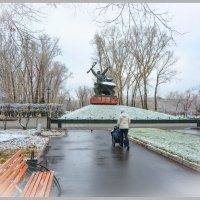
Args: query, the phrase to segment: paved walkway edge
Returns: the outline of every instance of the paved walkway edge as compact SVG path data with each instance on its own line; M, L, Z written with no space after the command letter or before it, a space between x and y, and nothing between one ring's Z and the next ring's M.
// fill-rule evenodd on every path
M168 152L153 146L142 141L135 138L130 137L130 140L142 146L146 147L146 148L155 152L170 159L175 161L181 164L190 168L199 172L200 172L200 164L197 164L184 159L176 155L172 154Z
M39 160L44 153L46 149L48 144L49 144L50 139L46 142L45 143L43 147L42 147L40 151L39 151L36 159Z

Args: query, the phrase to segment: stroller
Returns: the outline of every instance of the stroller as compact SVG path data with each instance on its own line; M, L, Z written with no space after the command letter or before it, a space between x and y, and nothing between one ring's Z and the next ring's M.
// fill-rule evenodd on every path
M114 128L111 132L112 140L112 145L114 148L116 143L120 143L120 130L118 126L114 126Z
M120 144L120 130L118 126L114 126L114 128L111 132L112 140L112 146L115 147L115 144L118 143ZM123 142L124 146L126 146L125 138Z

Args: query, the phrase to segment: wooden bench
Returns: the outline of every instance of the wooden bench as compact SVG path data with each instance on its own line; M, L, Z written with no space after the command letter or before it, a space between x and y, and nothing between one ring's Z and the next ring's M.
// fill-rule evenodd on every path
M28 168L28 166L24 157L23 154L22 150L19 150L18 152L9 159L1 166L0 167L0 197L11 197L19 193L21 197L49 197L50 195L54 177L54 172L52 171L36 172L32 172L32 173L25 186L23 190L20 189L18 185L20 183Z

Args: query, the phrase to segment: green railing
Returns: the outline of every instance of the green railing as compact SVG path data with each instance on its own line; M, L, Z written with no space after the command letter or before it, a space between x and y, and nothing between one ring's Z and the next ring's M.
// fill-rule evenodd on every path
M101 119L97 120L93 119L51 119L51 123L58 124L58 128L62 128L62 124L84 124L88 123L99 124L106 124L117 123L117 120L113 119ZM198 119L137 119L135 120L131 120L131 123L140 124L159 124L165 123L163 124L185 123L197 123L197 127L200 127L200 120Z

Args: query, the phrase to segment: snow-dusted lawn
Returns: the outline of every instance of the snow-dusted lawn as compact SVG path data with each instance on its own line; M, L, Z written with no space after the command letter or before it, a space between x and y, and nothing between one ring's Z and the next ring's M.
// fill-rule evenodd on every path
M148 110L132 107L128 106L118 105L88 105L72 112L64 115L60 118L58 119L75 120L91 120L89 119L98 120L117 120L122 109L126 110L126 111L131 119L137 120L141 119L146 120L154 119L152 120L159 120L163 119L170 120L179 119L179 118L175 116L169 115L163 113L155 112Z
M30 157L30 146L34 145L35 147L35 155L36 157L43 151L47 144L49 140L49 138L54 137L66 135L64 130L50 130L48 131L42 130L41 133L37 133L37 130L35 129L21 130L23 129L11 129L9 130L0 130L0 165L6 161L9 158L17 151L21 148L24 152L25 156Z
M173 154L177 155L187 160L200 164L200 136L198 135L187 134L179 132L161 129L153 128L133 128L129 130L129 137L138 139L144 142Z
M36 130L34 129L23 130L17 129L13 129L9 130L0 130L0 152L1 150L12 149L25 149L31 145L35 145L39 151L43 149L44 145L49 141L49 138L47 137L43 137L36 135Z

